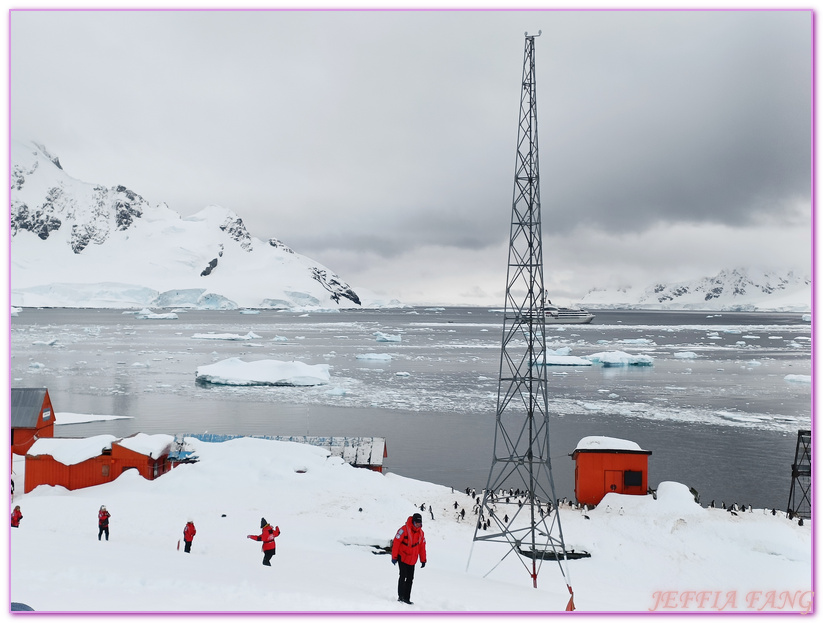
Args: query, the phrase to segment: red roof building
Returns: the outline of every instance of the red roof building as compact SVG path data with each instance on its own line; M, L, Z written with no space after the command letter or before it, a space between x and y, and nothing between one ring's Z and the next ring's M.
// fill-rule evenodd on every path
M608 492L636 495L645 495L648 490L648 458L653 452L641 449L635 442L609 437L592 436L584 438L580 441L571 456L575 463L575 496L579 504L597 505Z
M11 388L10 398L11 453L21 455L25 455L29 448L40 438L53 438L55 416L47 388Z
M127 438L119 439L111 435L101 435L83 439L67 438L41 439L33 444L26 455L24 492L28 493L40 485L61 486L71 490L103 484L112 481L129 469L134 469L146 479L152 480L172 469L172 464L168 459L174 439L171 435L149 435L138 433Z

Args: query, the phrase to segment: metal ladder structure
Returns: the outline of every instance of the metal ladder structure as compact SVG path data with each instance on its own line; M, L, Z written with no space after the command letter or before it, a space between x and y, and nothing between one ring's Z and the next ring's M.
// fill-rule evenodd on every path
M571 585L565 563L567 559L551 470L545 338L544 289L539 174L537 110L534 41L536 35L526 34L508 263L497 403L493 459L479 511L473 541L507 543L509 548L503 559L514 553L530 574L536 589L539 570L545 560L556 560L572 597L565 609L574 609Z
M788 518L800 517L807 519L811 519L811 430L799 430L798 435L795 457L792 467L792 476L787 513Z

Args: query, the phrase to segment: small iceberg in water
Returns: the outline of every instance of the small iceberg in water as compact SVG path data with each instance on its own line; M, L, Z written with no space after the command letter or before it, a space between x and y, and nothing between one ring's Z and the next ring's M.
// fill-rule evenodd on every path
M274 360L265 360L246 362L238 358L230 358L210 365L199 366L196 371L196 383L201 384L240 386L311 386L327 384L330 379L329 364L308 364L296 361L286 362Z

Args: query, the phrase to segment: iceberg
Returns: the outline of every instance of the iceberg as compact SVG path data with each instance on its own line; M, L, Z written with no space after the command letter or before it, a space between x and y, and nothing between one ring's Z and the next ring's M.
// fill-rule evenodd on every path
M374 332L375 337L377 342L401 342L401 335L395 335L387 334L377 331L379 332Z
M174 312L166 313L154 313L147 308L144 308L138 312L134 312L135 317L141 319L178 319L178 315Z
M649 366L653 365L653 357L646 355L634 355L620 351L608 351L585 356L586 359L594 363L601 363L604 367L621 366Z
M390 354L382 353L364 353L356 355L356 359L361 360L369 360L386 361L390 361L392 358Z
M813 378L809 375L788 374L784 378L785 382L811 384Z
M566 355L553 355L547 354L545 358L545 365L550 366L589 366L593 365L592 361L581 357ZM541 365L542 361L538 361L536 365Z
M201 366L196 369L196 382L200 384L243 386L311 386L327 384L330 380L329 364L308 364L296 361L286 362L274 360L265 360L246 362L238 358L230 358L213 364Z
M194 339L228 340L231 341L242 341L256 339L260 339L260 336L250 331L246 335L242 335L226 333L197 333L191 336Z

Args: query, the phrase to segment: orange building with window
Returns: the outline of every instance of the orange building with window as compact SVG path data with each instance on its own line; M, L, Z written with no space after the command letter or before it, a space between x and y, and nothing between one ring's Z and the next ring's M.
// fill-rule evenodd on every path
M28 493L40 485L61 486L71 490L98 485L113 481L125 471L133 469L146 479L152 480L173 468L168 456L175 438L170 435L149 435L138 433L127 438L119 439L111 435L100 435L88 438L64 438L42 439L33 444L26 456L24 492Z
M643 495L648 492L648 458L653 452L641 448L635 442L609 437L594 436L581 439L571 456L575 463L575 496L579 504L597 505L608 492L624 494Z
M42 438L52 438L54 434L54 428L55 416L47 388L11 388L10 401L11 453L20 455L24 455L35 441Z

